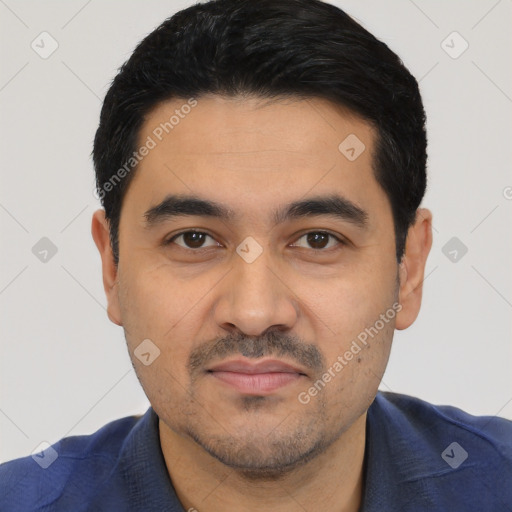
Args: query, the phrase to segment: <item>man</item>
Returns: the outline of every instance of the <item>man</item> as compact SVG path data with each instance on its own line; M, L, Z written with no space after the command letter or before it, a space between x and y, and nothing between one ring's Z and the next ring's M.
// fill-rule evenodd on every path
M93 151L98 193L105 208L93 214L92 233L101 256L109 319L123 327L134 368L152 406L143 417L129 417L110 423L91 436L65 438L49 449L56 460L44 470L30 456L1 466L0 510L200 511L431 511L512 510L512 423L499 418L473 417L453 407L437 407L407 396L377 392L387 363L394 330L409 328L419 313L425 265L432 243L432 212L419 207L426 188L426 149L425 116L417 83L395 54L339 9L315 0L218 0L191 7L173 16L143 40L120 71L105 98Z

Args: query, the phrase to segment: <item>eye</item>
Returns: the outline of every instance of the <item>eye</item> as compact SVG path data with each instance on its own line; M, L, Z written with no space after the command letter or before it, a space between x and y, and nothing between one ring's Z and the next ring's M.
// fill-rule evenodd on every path
M338 245L346 245L344 241L330 233L322 231L313 231L303 235L292 245L307 248L311 248L315 250L322 250L329 249ZM304 239L307 245L298 244L299 241Z
M174 236L165 243L166 246L172 243L176 243L179 246L185 249L199 249L212 246L220 246L211 236L206 233L197 231L187 231L178 234ZM211 239L214 242L208 245L204 245L207 238Z

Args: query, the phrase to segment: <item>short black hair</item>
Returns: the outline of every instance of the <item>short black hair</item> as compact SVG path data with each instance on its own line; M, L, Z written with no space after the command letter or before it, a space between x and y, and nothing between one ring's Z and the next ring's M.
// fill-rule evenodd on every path
M404 253L408 229L414 221L426 188L427 143L424 110L418 84L397 55L339 8L319 0L214 0L192 6L169 18L140 42L129 59L120 68L105 97L94 142L93 157L96 175L96 187L108 220L115 263L119 260L118 231L123 197L136 170L138 136L145 117L161 102L175 98L191 98L195 101L203 95L214 94L231 97L252 95L270 99L287 97L327 99L359 116L375 129L376 137L372 168L375 177L390 201L394 222L397 261L400 262Z

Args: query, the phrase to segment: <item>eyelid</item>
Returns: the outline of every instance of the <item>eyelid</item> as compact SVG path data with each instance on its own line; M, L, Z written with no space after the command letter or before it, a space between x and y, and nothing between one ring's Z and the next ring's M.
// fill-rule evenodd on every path
M348 240L341 236L333 233L328 230L322 229L313 229L305 232L299 235L294 243L294 244L299 240L305 236L312 233L317 233L329 235L330 237L335 239L338 243L338 246L345 246L349 244ZM310 249L319 253L323 252L327 252L330 250L336 249L336 247L331 247L327 249Z
M216 240L214 236L204 230L194 229L189 228L189 229L184 230L175 234L170 237L164 239L162 245L166 246L172 243L179 237L185 234L190 233L194 233L206 235L214 240L218 246L220 245ZM215 245L206 246L206 247L203 246L196 249L191 248L182 246L178 244L175 244L179 247L185 250L194 252L198 252L203 249L207 249Z
M312 233L317 233L326 234L338 242L337 246L345 246L349 244L348 240L341 236L324 229L311 229L302 233L295 238L295 242L293 242L292 247L299 240L305 236ZM189 228L173 235L169 238L164 239L163 244L165 246L169 245L182 235L189 233L196 233L205 235L211 238L216 242L217 246L221 245L215 238L215 237L206 231L198 229ZM179 247L187 251L197 252L214 247L214 245L204 246L195 249L193 248L186 247L176 244ZM327 252L336 248L336 246L325 249L315 249L311 248L311 250L318 253Z

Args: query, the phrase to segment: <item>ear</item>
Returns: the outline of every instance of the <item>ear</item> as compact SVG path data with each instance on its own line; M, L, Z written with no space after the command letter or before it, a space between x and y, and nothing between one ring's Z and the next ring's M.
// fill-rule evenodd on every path
M422 208L417 210L415 223L409 228L407 236L405 252L399 267L400 286L399 293L399 302L403 307L397 315L395 327L400 330L408 328L415 320L418 316L421 304L422 294L422 288L426 261L432 245L432 213L427 209Z
M105 216L105 211L102 209L97 211L93 214L91 230L94 241L99 251L102 262L102 266L103 284L107 299L107 313L110 320L114 323L120 326L122 326L118 293L117 272L117 268L115 264L110 239L110 230L108 221Z

